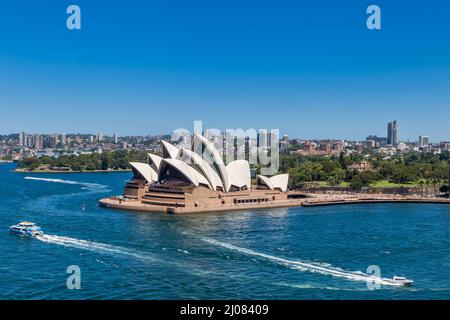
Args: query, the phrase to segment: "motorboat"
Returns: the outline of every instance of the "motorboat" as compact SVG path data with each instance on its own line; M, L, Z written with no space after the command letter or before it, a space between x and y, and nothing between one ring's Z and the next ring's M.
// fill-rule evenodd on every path
M410 286L414 281L401 276L394 276L392 279L392 281L393 283L405 286Z
M10 232L13 234L29 237L34 237L43 235L43 232L39 226L38 226L34 223L26 221L24 221L10 227Z

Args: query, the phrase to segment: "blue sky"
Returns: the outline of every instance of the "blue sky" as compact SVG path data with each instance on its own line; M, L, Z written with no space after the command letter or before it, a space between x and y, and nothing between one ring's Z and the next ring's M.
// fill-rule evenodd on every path
M317 138L363 139L370 134L385 135L387 121L399 120L399 137L403 140L415 140L419 134L428 134L433 141L450 140L450 1L384 1L340 0L304 1L202 0L142 1L46 0L32 1L16 0L2 3L0 14L0 134L24 130L31 132L102 132L106 134L132 135L166 133L180 127L192 130L193 120L203 120L204 127L225 128L278 128L292 137ZM382 30L372 32L366 28L366 7L377 3L382 9ZM82 31L69 31L66 27L66 7L71 4L79 5L82 12Z

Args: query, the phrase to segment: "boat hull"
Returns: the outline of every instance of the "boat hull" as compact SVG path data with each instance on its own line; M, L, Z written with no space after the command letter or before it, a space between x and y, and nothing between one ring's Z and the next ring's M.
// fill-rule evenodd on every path
M23 236L28 237L35 237L43 235L43 233L42 231L38 231L32 232L30 231L18 230L11 228L10 227L10 232L11 234Z

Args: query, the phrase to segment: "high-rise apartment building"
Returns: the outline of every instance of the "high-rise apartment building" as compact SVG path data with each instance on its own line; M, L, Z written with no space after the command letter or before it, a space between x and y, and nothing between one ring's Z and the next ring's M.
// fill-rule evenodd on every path
M29 145L36 149L43 149L44 141L43 136L39 134L34 134L31 138L31 143Z
M260 147L268 147L269 145L269 139L267 130L260 129L258 134L257 137L257 146Z
M19 133L19 146L26 147L27 145L27 137L26 133L22 131L22 132Z
M260 129L257 136L257 143L258 147L269 147L276 146L279 142L279 138L278 133L273 131L269 131L265 129Z
M429 138L428 136L420 135L419 138L419 145L421 146L425 146L429 144Z
M396 120L393 121L388 123L387 134L387 140L388 145L392 145L393 146L397 145L398 141L398 137L397 132L398 129L397 122Z

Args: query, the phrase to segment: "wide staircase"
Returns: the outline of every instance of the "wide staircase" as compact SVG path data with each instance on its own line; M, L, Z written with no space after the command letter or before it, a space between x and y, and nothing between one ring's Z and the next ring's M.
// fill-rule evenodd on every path
M142 197L142 203L150 205L166 206L173 207L185 207L185 193L172 193L149 191Z

